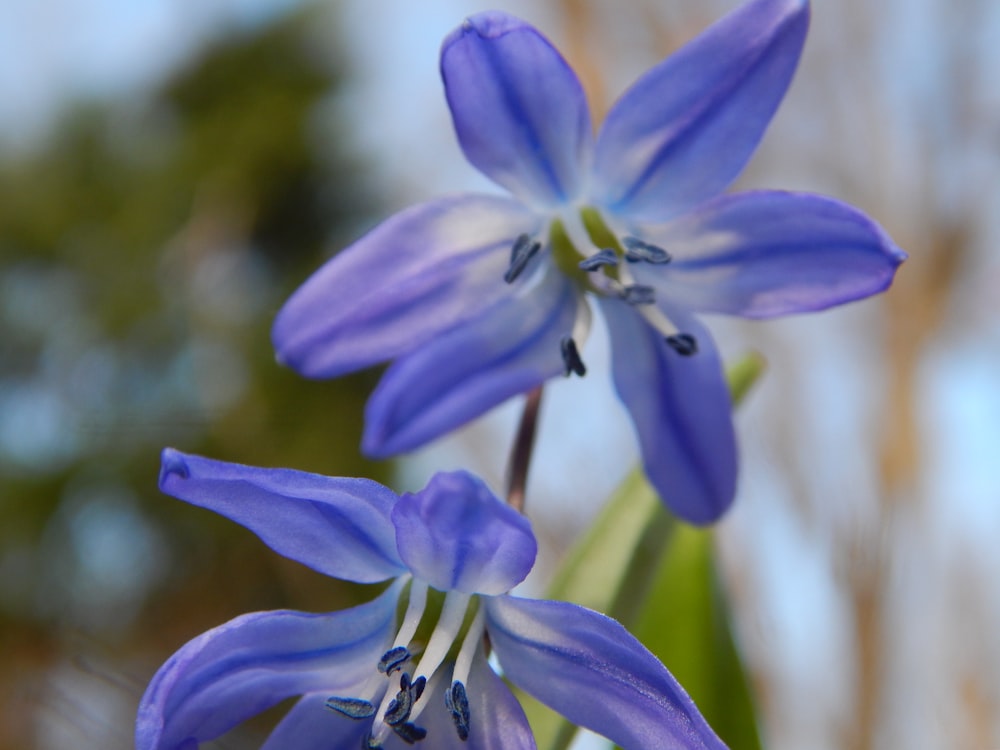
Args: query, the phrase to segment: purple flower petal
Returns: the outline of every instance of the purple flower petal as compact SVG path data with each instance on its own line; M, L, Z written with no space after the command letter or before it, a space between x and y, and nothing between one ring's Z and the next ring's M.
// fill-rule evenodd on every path
M536 29L517 18L495 11L473 15L445 39L441 52L441 72L458 139L467 159L488 177L529 203L545 207L562 204L576 195L592 146L591 122L585 95L577 77L556 49Z
M453 719L444 706L443 694L452 677L450 670L439 671L428 685L426 692L431 695L431 703L419 716L416 722L427 729L427 737L423 745L434 750L536 750L536 745L525 715L518 701L504 683L491 669L480 651L474 658L466 686L470 712L469 737L464 741L459 738Z
M646 474L666 505L682 519L695 524L707 524L715 521L726 511L734 499L737 469L736 448L729 393L724 377L721 362L709 332L690 316L668 309L669 316L680 332L694 337L698 352L686 357L669 347L662 336L633 310L615 299L601 305L611 333L614 383L619 396L627 407L637 431Z
M552 266L541 281L523 295L502 302L471 323L447 333L390 366L368 402L362 448L367 455L382 458L417 447L469 421L512 396L526 392L564 370L559 341L572 331L580 300L571 282Z
M725 747L700 714L698 709L667 669L616 621L580 606L563 602L534 600L505 596L485 600L488 633L507 679L575 723L601 734L626 750L690 750Z
M423 694L427 703L415 719L411 718L414 723L426 730L426 738L414 746L418 748L441 750L470 750L469 745L459 739L453 721L445 703L445 692L452 682L451 665L445 664L435 672L427 683ZM391 736L385 746L386 750L402 750L409 746Z
M469 738L464 741L459 738L453 719L445 706L443 696L452 679L451 668L442 668L432 677L425 690L429 703L414 722L427 730L427 737L422 745L439 750L535 750L536 746L521 705L500 678L495 675L480 652L476 656L466 685L471 716ZM302 698L283 719L260 750L359 750L372 721L353 721L324 708L328 692L321 691ZM390 736L385 747L399 750L407 745Z
M498 499L481 480L465 472L437 473L421 492L402 495L391 513L396 530L399 555L415 576L440 590L493 595L506 592L524 579L533 566L538 548L528 519Z
M276 552L332 577L364 583L382 581L406 572L395 550L395 532L389 516L397 495L383 486L369 479L333 478L294 470L257 468L184 454L169 448L163 451L160 485L162 491L192 504L212 510L250 529Z
M332 614L312 614L290 611L261 612L244 615L195 638L180 649L160 669L150 683L140 703L136 728L136 750L169 750L218 737L237 724L288 697L318 690L349 694L363 685L394 635L397 603L403 584L395 583L373 602Z
M515 239L522 234L534 235L543 228L542 220L516 202L505 198L467 194L420 204L395 215L331 259L301 286L279 312L271 332L278 359L308 377L332 377L408 353L446 330L473 317L515 290L502 282Z
M271 733L260 750L358 750L371 726L371 721L357 721L335 713L325 706L326 699L330 697L330 692L325 690L304 696L285 716Z
M723 191L749 160L788 87L799 58L808 26L809 6L805 0L751 0L726 17L639 79L619 100L608 115L598 136L595 160L596 202L614 212L637 220L664 221Z
M635 267L636 278L655 287L662 298L696 311L727 313L752 318L764 318L823 309L883 292L891 283L897 267L906 257L876 224L856 209L833 199L809 194L768 191L757 191L721 196L673 222L646 231L643 236L669 249L676 259L666 267Z
M468 750L535 750L536 744L525 714L519 702L506 685L491 669L482 653L478 652L473 662L468 685L471 718Z

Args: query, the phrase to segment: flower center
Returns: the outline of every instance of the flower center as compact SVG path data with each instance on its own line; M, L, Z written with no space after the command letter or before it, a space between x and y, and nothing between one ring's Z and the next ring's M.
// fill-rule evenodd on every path
M613 232L599 211L592 207L582 207L578 211L555 217L550 224L547 237L540 239L524 234L518 236L511 247L510 262L504 277L505 283L512 284L523 275L543 247L547 248L556 267L582 290L604 297L617 298L635 309L663 338L665 342L676 354L686 357L697 354L698 348L695 336L680 331L656 303L657 292L653 286L638 283L629 267L634 264L667 265L673 258L664 248L628 234L620 237ZM590 332L591 320L589 305L581 303L571 332L560 339L560 351L566 376L573 374L583 377L587 371L579 351ZM596 252L589 255L583 254L579 248L595 248Z
M626 235L619 238L610 228L598 210L591 207L583 207L578 216L582 230L574 233L582 245L598 248L597 252L578 262L577 267L587 273L589 290L599 295L618 298L633 307L660 334L673 351L683 356L691 356L697 352L697 341L693 335L680 332L666 314L656 306L656 288L638 283L629 267L634 264L667 265L673 260L668 250L637 237Z
M356 720L374 719L364 746L373 750L381 749L391 732L409 745L425 739L427 732L415 722L432 698L426 688L445 663L449 654L462 635L464 623L473 603L473 595L454 591L446 593L439 618L418 660L415 659L414 638L427 609L428 585L415 579L411 585L407 608L392 646L383 655L358 697L331 697L325 702L328 708ZM452 681L443 694L445 706L453 720L457 734L463 741L468 738L470 727L470 709L465 687L475 653L484 633L484 616L480 608L465 633L452 667ZM394 679L396 673L400 674L397 691L390 690L385 679ZM415 661L412 676L405 667ZM381 694L381 699L377 709L375 702Z

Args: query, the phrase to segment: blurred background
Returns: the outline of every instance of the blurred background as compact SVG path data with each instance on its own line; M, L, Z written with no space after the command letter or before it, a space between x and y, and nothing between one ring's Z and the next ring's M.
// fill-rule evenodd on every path
M393 465L366 463L357 452L363 405L378 372L319 383L303 380L273 362L269 325L280 304L325 258L394 210L444 192L493 188L466 163L453 139L436 67L439 42L466 15L484 8L469 1L333 0L323 3L288 0L8 0L0 12L0 749L128 749L137 699L157 666L187 639L244 611L282 607L326 612L370 597L370 592L323 578L275 555L244 529L157 493L158 451L167 445L232 461L378 478L400 491L418 489L433 470L469 465L499 489L520 404L507 404L473 426ZM715 532L715 545L767 747L779 750L1000 748L1000 252L1000 4L986 0L818 0L801 69L760 150L737 185L816 190L856 204L881 223L910 255L889 295L844 309L764 324L711 320L726 356L763 352L770 367L737 416L744 465L737 505ZM589 375L547 388L527 504L542 545L542 562L526 589L540 592L560 558L636 460L634 438L607 378L607 344L599 327L586 349ZM538 25L557 43L584 80L597 120L633 78L737 4L734 0L492 1ZM274 712L214 743L219 748L256 747Z

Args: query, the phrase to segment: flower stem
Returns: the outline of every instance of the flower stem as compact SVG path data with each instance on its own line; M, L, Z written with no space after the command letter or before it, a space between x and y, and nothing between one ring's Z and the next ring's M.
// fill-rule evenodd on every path
M524 509L527 477L534 445L537 426L538 414L544 387L540 385L527 394L520 422L509 460L507 482L507 502L521 513Z

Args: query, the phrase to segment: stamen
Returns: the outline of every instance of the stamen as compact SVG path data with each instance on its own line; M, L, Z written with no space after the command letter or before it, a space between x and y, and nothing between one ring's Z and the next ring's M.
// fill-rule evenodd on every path
M655 304L655 290L653 287L639 284L634 284L622 287L622 298L628 305L648 305Z
M564 375L568 377L572 372L581 377L586 374L586 368L581 358L574 339L570 336L564 336L560 343L560 349L565 368Z
M618 257L614 250L610 248L604 248L597 253L579 262L578 267L582 270L589 272L598 270L603 266L608 266L615 267L618 263Z
M528 234L521 234L516 239L511 250L511 257L509 267L504 275L504 281L509 284L514 282L521 274L525 269L530 261L541 248L541 243L533 240Z
M455 680L450 689L445 691L445 704L452 717L460 740L464 741L468 739L470 727L470 708L465 688L462 682Z
M430 677L441 664L451 647L461 629L471 596L457 591L447 593L439 621L428 642L424 652L415 670L416 674Z
M409 674L404 672L400 680L400 689L390 703L383 717L384 721L391 726L396 726L408 720L413 706L423 693L426 683L426 678L421 676L411 683Z
M624 252L626 260L633 263L638 262L647 262L653 264L665 264L671 261L672 257L667 251L660 247L646 242L638 238L631 236L622 237L622 243L624 247Z
M422 695L426 686L427 681L425 677L421 676L411 683L410 687L413 697L414 702L418 701Z
M392 726L402 723L408 719L412 709L412 694L409 688L408 679L408 674L404 673L403 674L399 690L389 704L383 718L386 723Z
M452 716L458 735L462 741L467 740L469 734L471 714L465 687L475 655L482 644L485 627L485 609L480 607L468 630L457 655L452 675L453 681L451 688L445 691L445 704Z
M665 339L666 343L676 352L680 355L686 357L694 355L698 350L697 341L693 335L685 333L678 333L678 334L667 336Z
M427 733L425 729L409 722L404 723L393 727L393 730L398 737L406 743L411 745L425 738Z
M377 667L379 672L388 676L402 669L402 665L412 657L407 647L401 645L392 648L383 655Z
M426 606L428 587L426 583L413 580L410 588L409 599L402 623L394 641L393 647L386 655L400 647L404 647L412 641L424 613Z
M665 338L680 334L677 328L672 321L657 307L652 305L638 306L636 310L651 326Z
M375 715L375 706L367 700L352 698L331 697L325 703L326 707L350 718L358 720L369 718Z
M390 727L404 742L411 743L424 738L426 731L412 723L419 716L427 702L420 700L428 677L432 677L446 656L461 629L470 600L471 595L453 591L446 595L439 620L414 671L419 676L411 682L409 674L404 672L400 681L400 691L392 699L387 692L377 713L384 719L376 718L371 735L377 743L383 743Z
M453 672L453 680L467 682L474 656L482 641L485 630L485 610L480 607L467 632L455 661Z

